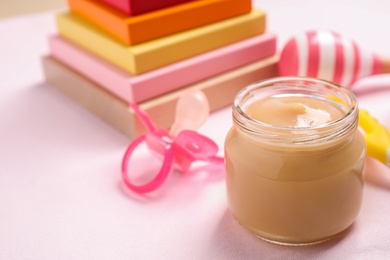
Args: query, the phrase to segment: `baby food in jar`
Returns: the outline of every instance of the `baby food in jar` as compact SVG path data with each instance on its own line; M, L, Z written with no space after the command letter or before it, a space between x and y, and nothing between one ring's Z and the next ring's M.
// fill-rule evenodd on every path
M332 238L345 230L353 223L359 212L362 200L363 184L362 178L366 152L365 141L358 129L358 108L356 98L350 90L326 81L311 78L291 77L279 77L255 83L245 88L237 94L233 107L233 126L226 137L225 146L227 195L229 208L238 222L263 239L280 244L301 245L316 243Z

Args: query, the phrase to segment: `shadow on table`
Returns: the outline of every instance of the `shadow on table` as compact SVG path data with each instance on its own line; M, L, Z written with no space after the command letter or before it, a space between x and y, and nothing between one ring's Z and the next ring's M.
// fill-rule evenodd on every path
M212 238L211 246L214 247L209 251L217 251L217 255L216 259L311 259L326 258L330 249L337 247L344 238L349 235L354 229L353 225L340 235L333 239L319 244L307 246L285 246L273 244L265 241L259 238L242 226L235 220L230 211L226 210L221 218Z
M364 179L366 182L387 190L390 190L390 169L382 163L373 158L367 156L366 161L366 165Z

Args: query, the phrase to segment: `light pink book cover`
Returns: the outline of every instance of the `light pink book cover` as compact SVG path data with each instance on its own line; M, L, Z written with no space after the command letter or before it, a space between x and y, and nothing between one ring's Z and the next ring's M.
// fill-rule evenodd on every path
M250 38L182 61L148 72L138 75L133 75L81 48L59 36L53 36L49 37L50 50L53 57L54 57L68 66L109 91L118 97L128 102L134 102L138 103L191 84L261 59L275 54L276 50L276 35L272 33L264 33L264 34Z

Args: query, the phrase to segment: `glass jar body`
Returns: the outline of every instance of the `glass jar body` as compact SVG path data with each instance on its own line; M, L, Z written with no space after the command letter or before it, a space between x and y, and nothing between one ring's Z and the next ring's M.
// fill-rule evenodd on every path
M280 244L293 245L301 245L317 243L332 238L347 229L354 221L360 210L363 191L363 174L366 150L364 138L356 127L352 127L342 135L324 140L315 138L309 142L293 142L289 139L284 142L275 142L263 136L259 138L257 134L260 130L246 131L236 120L228 134L225 141L226 178L228 202L229 208L239 223L247 228L263 239Z

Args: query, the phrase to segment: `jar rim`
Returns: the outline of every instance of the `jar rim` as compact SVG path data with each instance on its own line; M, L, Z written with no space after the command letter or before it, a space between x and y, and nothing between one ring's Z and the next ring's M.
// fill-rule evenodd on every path
M316 78L295 76L291 77L287 76L281 76L255 82L245 87L238 92L235 98L233 106L233 120L242 128L247 131L254 133L259 129L266 132L270 133L275 131L279 131L279 138L283 137L283 132L288 132L290 133L288 138L291 139L291 130L297 135L299 135L299 132L306 133L313 131L325 131L337 128L342 128L343 132L347 132L349 127L357 127L358 107L357 100L352 91L342 86L332 82ZM315 90L327 91L336 95L332 98L336 98L338 103L342 101L346 109L344 115L340 118L320 125L300 127L299 128L295 127L275 125L267 123L254 119L245 112L243 106L246 97L256 90L265 90L269 87L274 87L283 82L284 91L287 93L289 89L288 86L293 87L291 90L305 90L309 93L315 93ZM313 86L317 86L314 89L306 88L305 83ZM324 135L329 138L333 135L329 133ZM333 97L328 95L327 99L329 100ZM303 139L312 139L308 137Z

